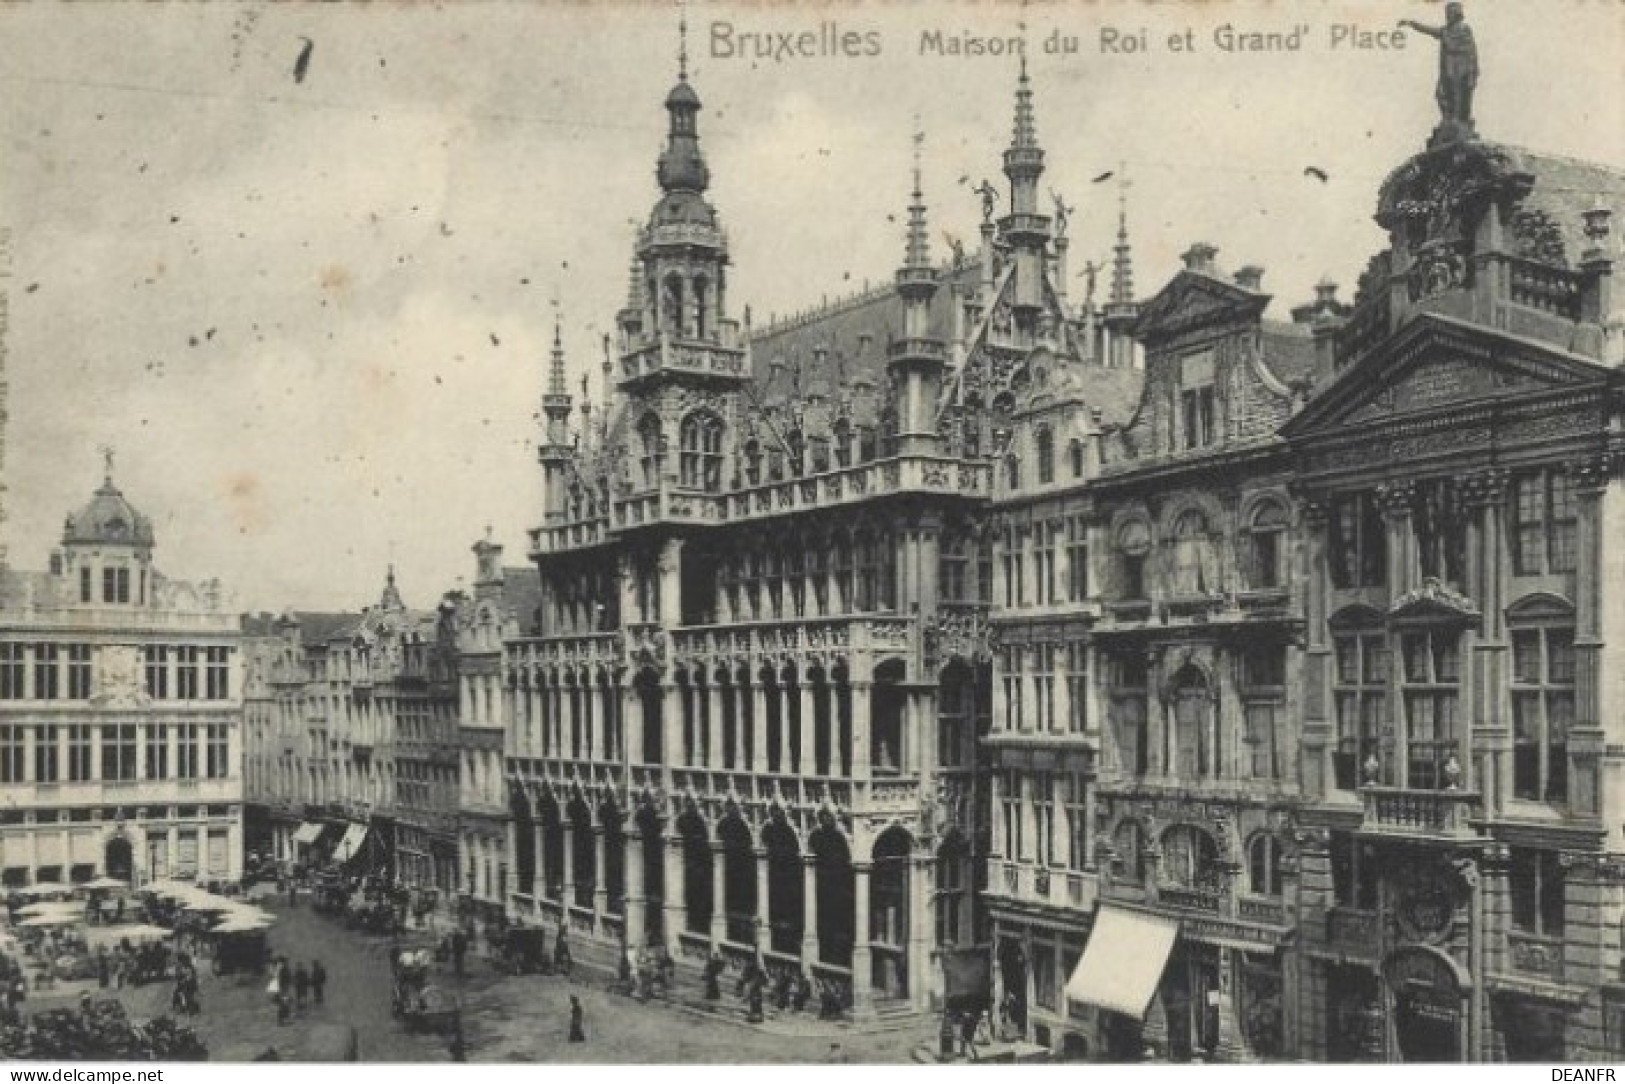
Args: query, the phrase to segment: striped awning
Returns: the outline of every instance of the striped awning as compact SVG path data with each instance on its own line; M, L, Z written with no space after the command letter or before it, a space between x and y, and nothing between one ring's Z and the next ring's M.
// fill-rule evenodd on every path
M297 845L309 845L314 843L321 834L322 826L315 823L303 822L293 836L293 842Z
M349 861L359 853L364 845L368 831L365 825L352 824L347 827L344 835L335 850L333 856L335 861L341 863Z

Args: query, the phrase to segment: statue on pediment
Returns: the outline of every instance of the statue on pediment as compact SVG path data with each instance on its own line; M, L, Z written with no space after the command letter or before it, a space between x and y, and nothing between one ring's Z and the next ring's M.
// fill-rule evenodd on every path
M1472 116L1472 100L1479 74L1478 54L1472 31L1466 22L1461 3L1451 2L1446 5L1446 20L1443 26L1433 27L1411 20L1401 20L1400 25L1439 40L1439 71L1435 95L1441 114L1441 122L1434 135L1435 143L1470 138L1474 135Z

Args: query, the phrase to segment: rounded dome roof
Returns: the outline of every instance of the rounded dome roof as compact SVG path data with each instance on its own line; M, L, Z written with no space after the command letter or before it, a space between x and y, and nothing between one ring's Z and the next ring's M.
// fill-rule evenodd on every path
M64 544L115 544L151 547L154 543L151 521L132 506L108 478L87 504L67 518L63 538Z
M665 103L667 107L680 106L698 108L701 104L697 93L684 76L672 89L667 96Z

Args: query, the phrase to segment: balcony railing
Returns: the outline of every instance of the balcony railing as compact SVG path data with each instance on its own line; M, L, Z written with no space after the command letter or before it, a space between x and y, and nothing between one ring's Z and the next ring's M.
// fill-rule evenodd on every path
M1285 907L1282 901L1242 897L1237 904L1237 914L1240 919L1269 923L1275 925L1284 925L1286 920Z
M1217 915L1221 910L1223 895L1219 890L1181 886L1162 885L1158 887L1158 901L1168 906Z
M1462 837L1472 834L1471 819L1476 813L1479 802L1478 793L1461 791L1428 791L1376 786L1368 786L1361 789L1364 805L1363 830L1411 835L1420 834L1451 837Z

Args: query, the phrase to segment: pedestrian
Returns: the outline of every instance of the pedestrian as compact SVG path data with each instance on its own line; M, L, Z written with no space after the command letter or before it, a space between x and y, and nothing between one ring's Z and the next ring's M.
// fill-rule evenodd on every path
M96 960L99 987L104 989L108 987L111 979L109 958L105 945L98 948Z
M311 965L310 972L310 981L313 1000L316 1005L324 1005L325 987L327 979L327 974L323 965L320 960L314 960Z
M463 975L465 958L468 945L468 940L462 929L454 930L450 937L450 950L454 965L455 974L460 977Z
M284 996L291 997L293 980L292 971L287 959L283 957L278 960L277 974L279 989Z
M567 927L561 922L555 939L554 958L554 965L555 971L569 978L572 965L571 953L567 940Z
M294 966L293 979L296 1007L303 1009L305 1004L310 984L309 975L302 962Z
M972 1061L979 1061L975 1042L976 1034L979 1024L980 1013L963 1013L960 1018L960 1053Z
M585 1038L583 1022L583 1009L577 996L571 995L570 1021L568 1037L568 1042L585 1042Z
M461 1063L467 1061L467 1045L459 1012L453 1015L453 1031L449 1046L449 1051L452 1061Z

